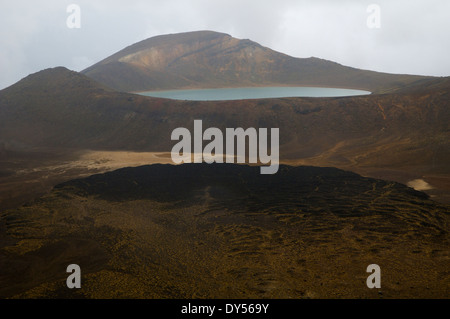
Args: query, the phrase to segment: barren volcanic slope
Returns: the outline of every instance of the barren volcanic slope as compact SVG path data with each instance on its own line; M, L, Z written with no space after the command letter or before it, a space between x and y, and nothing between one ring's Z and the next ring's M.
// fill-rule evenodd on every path
M192 130L194 120L202 119L204 128L280 128L280 160L288 163L338 167L356 171L385 170L389 180L395 171L419 176L430 174L448 188L441 190L450 202L450 79L386 74L355 69L315 58L298 59L273 51L249 40L239 40L225 34L204 31L155 37L130 46L80 73L60 67L32 74L10 87L0 91L0 297L21 297L240 298L401 297L449 297L449 208L402 184L367 178L335 168L281 166L277 175L259 175L259 168L242 165L156 165L130 168L61 183L44 196L19 207L27 199L36 197L36 191L28 186L33 182L44 190L63 177L86 174L88 168L69 173L59 161L72 161L84 150L169 152L174 144L170 133L179 126ZM264 85L309 85L368 89L378 93L365 96L334 98L289 98L214 102L176 101L118 92L160 89L253 86ZM73 263L80 264L83 276L83 289L74 291L65 288L66 266ZM376 263L382 267L382 291L366 288L366 266ZM53 171L41 170L48 162Z
M294 85L339 87L364 89L374 92L386 92L427 77L407 75L397 75L361 70L340 65L336 63L316 58L295 58L272 50L250 40L239 40L226 34L209 31L198 31L185 33L157 36L132 45L86 69L82 73L117 90L130 92L163 89L192 88L203 88Z
M223 130L227 127L280 128L281 158L305 158L340 151L341 161L375 162L390 165L410 163L429 164L430 168L441 170L446 168L449 159L450 85L449 78L425 80L398 93L340 98L288 98L214 102L176 101L116 92L102 86L84 75L60 67L42 71L29 76L10 87L0 91L0 145L3 150L16 150L39 147L55 147L145 151L170 151L174 143L170 138L171 133L177 126L192 129L194 118L203 120L204 128L214 126ZM379 151L378 146L385 148Z
M450 184L448 180L450 156L450 82L449 78L435 79L425 79L396 93L342 98L296 98L211 102L188 102L151 98L132 94L116 92L103 86L81 74L59 67L32 74L9 88L0 91L0 183L1 189L0 210L4 201L12 202L15 197L29 185L29 181L22 179L20 172L24 167L32 169L62 152L75 153L82 150L170 151L175 142L170 139L172 131L178 127L192 128L194 119L202 119L204 127L217 127L223 130L227 127L280 128L280 159L294 163L345 168L371 175L372 168L386 170L386 174L379 176L385 179L394 179L391 170L402 170L401 176L395 180L405 183L412 179L421 178L423 174L435 174L445 189L443 196L450 202ZM50 179L36 180L38 186ZM36 150L43 152L43 156L36 157ZM10 192L14 184L19 188ZM404 171L409 174L404 179Z
M445 298L449 296L449 207L429 200L426 195L400 184L367 178L333 168L296 167L282 166L276 175L260 175L258 167L230 164L186 164L182 165L154 165L123 169L61 184L46 196L21 208L2 213L0 227L0 297L101 298L404 298ZM82 288L71 290L65 286L66 266L73 263L79 264L82 270ZM366 285L366 266L375 263L381 266L382 272L382 289L368 289Z

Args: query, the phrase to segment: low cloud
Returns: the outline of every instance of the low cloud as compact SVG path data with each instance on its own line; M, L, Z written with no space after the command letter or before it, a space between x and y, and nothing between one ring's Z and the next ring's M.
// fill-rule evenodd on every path
M384 72L450 76L450 61L447 56L450 51L450 38L447 33L450 28L449 12L450 2L445 0L390 1L328 0L311 1L291 0L265 1L240 1L236 0L220 1L197 0L189 1L180 0L154 1L133 0L125 2L116 0L80 1L43 0L36 3L22 0L2 3L0 14L0 89L12 84L28 74L50 67L61 65L79 71L129 45L154 35L207 29L228 33L238 38L248 38L273 49L297 57L315 56L350 66ZM81 7L81 29L68 29L66 23L68 15L66 8L73 2ZM368 29L366 22L368 16L367 5L377 3L381 9L381 29Z

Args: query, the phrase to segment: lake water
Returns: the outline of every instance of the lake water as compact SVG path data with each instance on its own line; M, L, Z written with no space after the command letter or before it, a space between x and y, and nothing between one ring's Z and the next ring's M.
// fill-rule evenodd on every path
M295 97L338 97L347 96L366 95L372 93L368 91L350 89L332 88L308 87L250 87L248 88L230 88L210 89L188 90L178 90L156 91L140 92L141 95L179 100L213 101L222 100L232 100L251 99L272 98Z

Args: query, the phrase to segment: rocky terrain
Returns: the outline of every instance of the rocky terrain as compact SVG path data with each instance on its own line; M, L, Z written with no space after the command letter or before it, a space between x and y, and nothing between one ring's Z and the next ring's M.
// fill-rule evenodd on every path
M316 58L298 59L273 51L249 40L239 40L224 34L206 31L155 37L130 46L80 73L59 66L32 74L0 92L0 298L449 298L449 280L450 128L450 78L442 78L386 74L350 68ZM233 164L197 164L169 165L172 147L171 133L175 128L184 127L192 131L194 120L202 120L204 128L280 128L280 162L284 164L276 175L259 175L259 167ZM151 98L129 92L154 89L256 86L266 85L309 85L367 89L375 93L363 96L331 98L287 98L205 102ZM66 267L74 262L82 268L82 289L70 290L65 286ZM379 264L382 270L382 289L367 289L368 264Z
M144 152L170 152L174 144L170 137L173 130L178 127L192 128L195 119L201 119L205 127L217 127L223 130L227 127L280 128L280 161L294 165L332 166L354 171L364 175L407 183L411 180L424 179L435 188L428 192L444 202L450 202L449 162L450 158L450 128L449 101L450 83L448 78L425 80L390 94L374 94L366 96L334 98L288 98L253 100L204 102L158 99L127 93L119 93L103 86L83 75L63 68L54 68L32 74L16 84L0 92L0 183L4 185L14 178L24 186L23 179L17 174L21 169L42 166L53 166L48 161L61 155L68 160L77 161L79 152L86 150Z
M365 178L353 173L331 168L281 166L276 175L260 175L258 167L230 164L186 164L177 166L157 164L132 168L127 168L59 184L47 195L23 207L3 212L1 216L0 279L0 296L24 298L447 298L449 291L449 207L430 200L427 195L397 183ZM82 288L71 290L66 287L66 266L73 263L80 265L82 272ZM382 268L382 288L370 290L366 285L366 267L374 262Z

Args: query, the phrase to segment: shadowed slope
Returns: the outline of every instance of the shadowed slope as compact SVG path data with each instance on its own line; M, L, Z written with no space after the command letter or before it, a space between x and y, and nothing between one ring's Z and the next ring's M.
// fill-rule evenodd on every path
M433 170L445 170L449 159L449 97L450 87L448 79L426 81L419 86L410 88L401 93L339 98L291 98L206 102L189 102L152 98L112 91L94 82L81 74L62 68L55 68L39 72L0 92L0 149L24 149L36 147L52 147L147 151L170 151L174 143L170 138L172 131L178 127L186 127L192 130L194 119L202 119L204 128L217 127L224 131L226 127L280 128L281 159L310 158L321 156L317 160L328 161L328 165L340 164L371 165L423 165Z
M199 119L203 121L203 128L216 127L224 131L228 127L280 128L280 159L294 165L334 166L360 172L365 175L400 181L406 184L410 180L423 178L422 174L438 174L430 184L438 189L436 195L447 198L450 185L448 181L450 155L449 104L450 85L447 78L423 81L398 93L340 98L289 98L212 102L176 101L115 92L95 82L82 74L62 68L45 70L29 76L10 87L0 91L0 185L2 192L0 203L17 194L18 190L9 191L14 185L30 185L26 182L17 184L22 178L15 174L24 168L41 163L48 166L42 160L66 152L75 160L79 150L112 150L147 152L170 152L175 142L170 139L172 131L180 126L192 130L194 120ZM406 177L394 178L391 170L399 170L409 173L411 178ZM365 170L371 168L387 170L386 174L381 175ZM40 178L36 172L33 178Z

